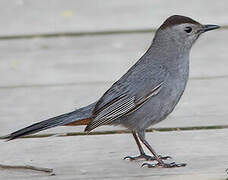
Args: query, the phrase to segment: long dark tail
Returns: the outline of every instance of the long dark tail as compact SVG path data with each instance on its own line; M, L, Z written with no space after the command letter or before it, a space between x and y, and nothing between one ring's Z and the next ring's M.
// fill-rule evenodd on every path
M39 122L24 128L14 132L1 138L3 139L12 140L17 138L23 136L31 134L54 127L64 125L70 125L72 124L79 125L81 124L77 122L81 121L83 125L84 123L85 125L85 119L90 119L92 115L92 113L96 103L94 103L87 106L68 113L63 114L46 120Z

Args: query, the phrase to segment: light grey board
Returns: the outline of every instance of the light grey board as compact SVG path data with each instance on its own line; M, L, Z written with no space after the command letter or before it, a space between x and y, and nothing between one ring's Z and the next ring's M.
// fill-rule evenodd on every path
M68 84L75 83L113 82L123 75L142 55L146 51L152 40L153 34L135 34L113 35L65 38L57 38L39 39L39 38L23 40L8 40L0 41L0 87L5 87L18 86ZM227 68L228 64L227 44L228 40L228 31L216 31L207 33L200 38L193 48L191 54L190 78L200 78L220 76L228 76Z
M224 179L227 177L225 170L228 166L228 156L227 152L228 146L228 130L205 130L201 131L190 131L168 132L163 132L147 133L147 139L158 153L164 155L169 155L173 157L172 161L179 163L183 162L187 163L187 167L170 169L151 169L139 167L144 161L131 162L122 160L125 155L137 155L138 153L133 137L129 134L104 135L92 136L56 137L37 139L24 139L8 142L0 141L0 153L4 156L0 156L0 163L12 165L29 165L53 168L56 175L50 176L44 173L40 172L17 170L0 170L1 177L7 180L16 179L42 179L53 179L57 180L62 179L137 179L174 179L205 179L209 180L214 179Z
M50 33L73 32L96 31L108 31L152 28L156 28L169 16L175 14L180 14L192 17L204 23L214 23L227 25L227 17L228 13L227 9L228 5L228 0L222 0L215 2L212 0L196 0L188 1L176 0L172 1L160 0L153 1L149 0L143 0L139 1L135 0L124 0L126 1L116 0L107 1L105 0L99 0L95 1L91 0L41 0L37 1L21 0L13 0L9 1L1 1L0 4L1 8L0 17L1 26L0 31L0 36L13 35L22 35L31 34Z
M0 135L3 135L24 127L36 122L64 113L88 104L97 100L111 84L81 84L73 86L47 87L23 88L10 88L0 89L0 118L1 116L0 124L1 130ZM190 80L183 97L173 113L165 120L153 127L180 127L203 126L228 125L227 118L228 114L227 110L228 94L227 96L228 88L228 83L227 85L228 78L214 78L216 79ZM83 131L84 127L59 127L46 131L41 133ZM123 129L119 127L106 127L105 126L95 129L97 131Z

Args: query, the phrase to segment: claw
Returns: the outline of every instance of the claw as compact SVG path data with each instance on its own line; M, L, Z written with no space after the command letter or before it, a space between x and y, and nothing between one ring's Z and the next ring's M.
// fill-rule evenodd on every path
M160 164L162 163L153 164L147 163L143 163L141 167L147 166L149 168L157 168L155 167L167 168L182 167L186 166L188 164L184 163L177 164L174 162L170 163L164 163Z
M156 164L144 163L140 166L142 167L147 166L149 168L155 167Z
M147 154L142 154L138 156L127 156L123 158L124 160L128 159L132 161L135 160L141 159L145 159L147 161L155 161L156 160L153 156L145 155ZM163 160L172 159L172 157L168 156L163 156L159 155L159 158Z
M171 156L163 156L159 155L159 158L163 160L173 159L172 158Z
M128 156L124 157L124 161L126 159L130 159L131 161L140 159L144 159L149 161L153 161L156 159L154 157L144 154L142 154L138 156Z
M134 157L128 156L127 156L123 158L124 160L129 159L131 160L135 158Z

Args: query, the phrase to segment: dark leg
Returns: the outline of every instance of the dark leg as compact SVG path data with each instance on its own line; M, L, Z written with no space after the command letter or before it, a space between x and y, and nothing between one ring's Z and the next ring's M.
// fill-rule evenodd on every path
M155 157L150 156L145 154L145 153L141 145L137 136L135 132L132 132L134 138L138 147L140 154L139 156L127 156L123 158L125 159L136 160L140 159L144 159L148 161L152 161L156 160ZM160 159L165 159L163 160L168 159L172 157L168 156L163 157L159 156Z
M175 162L169 163L164 163L162 160L153 149L145 139L145 133L143 132L138 132L139 139L141 140L141 141L148 149L153 155L155 159L158 163L156 164L152 164L146 163L142 164L142 166L146 166L145 165L149 167L149 168L160 167L166 168L181 167L186 166L186 164L185 163L177 164Z

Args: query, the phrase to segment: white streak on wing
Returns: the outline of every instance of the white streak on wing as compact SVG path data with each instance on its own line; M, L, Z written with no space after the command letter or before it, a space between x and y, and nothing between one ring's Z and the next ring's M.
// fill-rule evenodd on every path
M97 119L102 118L107 115L113 112L114 111L118 110L120 108L126 103L128 103L129 99L130 98L125 98L123 101L122 99L112 104L101 112L100 112L96 118Z
M108 108L97 116L94 120L98 119L109 118L110 116L114 117L113 116L119 115L119 113L125 112L125 111L130 109L128 108L131 108L135 106L134 102L134 98L132 97L130 98L126 98L125 100L118 103L118 102L114 104L113 104L111 108Z
M160 90L163 83L162 81L160 84L155 87L151 90L151 93L150 93L145 97L140 98L137 102L137 104L139 104L143 103L143 104L151 97L159 93Z
M113 110L111 111L107 111L107 113L103 113L97 116L93 121L90 126L91 129L93 129L97 127L102 124L102 125L107 124L111 122L119 117L123 115L135 107L134 98L135 97L130 97L132 98L127 98L123 101L119 102L119 105L118 103L114 103L113 105L115 104L115 109L114 107L110 108Z

